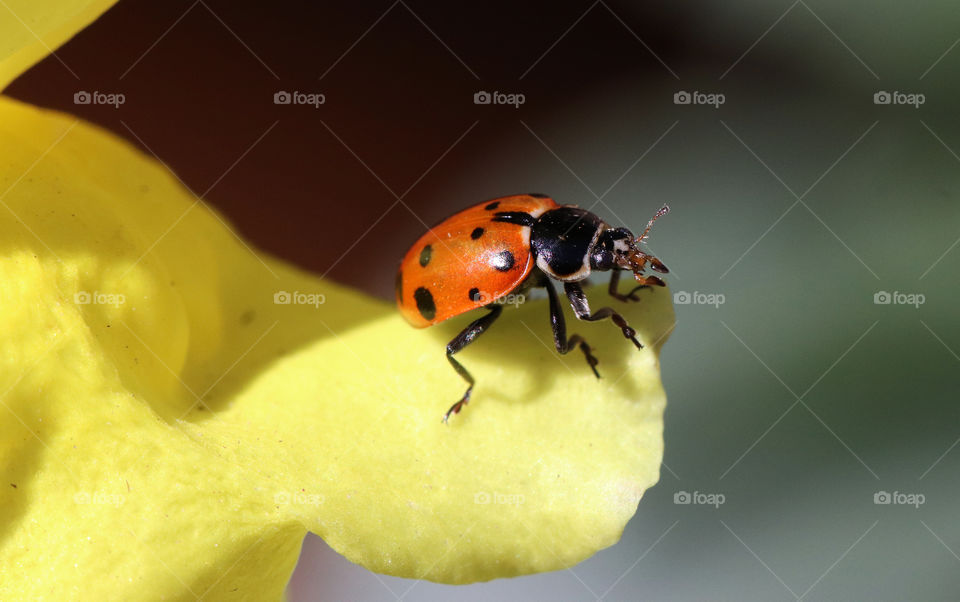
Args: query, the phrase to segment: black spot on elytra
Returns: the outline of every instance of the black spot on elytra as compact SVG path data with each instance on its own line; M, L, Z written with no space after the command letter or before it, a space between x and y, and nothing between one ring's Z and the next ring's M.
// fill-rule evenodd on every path
M514 255L509 251L505 250L495 255L490 261L490 265L495 269L502 272L510 271L514 264Z
M436 316L436 308L434 300L429 290L423 287L420 287L414 291L414 298L419 312L424 319L431 320Z
M402 290L403 292L402 286L403 282L402 281L402 271L398 271L395 281L395 291L397 300L402 300Z
M422 250L419 257L419 262L422 267L426 267L430 261L432 256L432 249L431 245L426 245Z
M480 292L478 288L471 288L469 291L469 296L470 300L475 302L479 300L480 296Z
M541 193L528 193L528 197L529 196L534 198L543 199L549 198L549 196Z
M498 201L494 201L485 206L484 209L491 211L494 210L499 206L500 202Z
M476 240L480 238L483 234L484 233L484 229L480 227L476 227L472 232L471 235L471 239Z

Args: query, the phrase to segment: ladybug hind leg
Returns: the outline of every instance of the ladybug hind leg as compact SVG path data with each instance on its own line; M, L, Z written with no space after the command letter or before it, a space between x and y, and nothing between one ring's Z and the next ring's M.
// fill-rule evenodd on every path
M489 327L500 315L502 311L502 306L498 304L492 304L485 307L491 312L472 322L452 340L448 344L446 349L447 359L460 376L468 383L468 387L461 399L448 409L443 418L443 423L447 422L451 414L459 413L469 401L475 382L474 377L452 356L474 341L481 334L486 331Z
M616 326L620 328L624 336L632 341L639 350L644 347L636 337L636 332L621 315L609 307L604 307L592 313L586 296L578 282L564 282L565 292L577 317L582 320L589 321L597 321L609 318Z
M581 336L576 333L567 338L564 315L556 291L548 278L544 278L541 284L546 289L549 301L551 325L556 349L561 354L565 355L575 347L579 347L584 354L589 366L597 378L601 378L596 368L598 362L597 358L593 356L591 348Z

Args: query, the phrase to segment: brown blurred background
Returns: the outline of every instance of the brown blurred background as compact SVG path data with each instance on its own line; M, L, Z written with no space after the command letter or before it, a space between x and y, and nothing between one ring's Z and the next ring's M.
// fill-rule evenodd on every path
M579 4L488 2L468 6L440 3L193 2L155 2L124 0L56 54L19 79L8 91L11 95L76 114L106 127L167 163L191 189L229 217L241 233L264 249L300 265L377 294L388 296L395 261L424 227L446 216L451 210L486 198L527 191L531 184L518 169L515 187L483 186L484 174L470 174L477 189L454 200L443 194L453 180L462 181L468 158L500 152L503 144L520 144L543 161L554 161L533 137L516 128L521 118L533 128L602 83L620 80L666 82L674 77L617 19L628 13L631 24L668 64L681 62L691 42L675 22L691 17L678 12L666 21L650 7L614 16L600 4L539 62L541 56L589 5ZM473 94L480 90L500 90L527 96L522 107L474 105ZM127 101L120 107L73 104L74 91L123 92ZM321 107L273 104L273 95L279 90L325 94ZM376 221L354 251L343 254Z

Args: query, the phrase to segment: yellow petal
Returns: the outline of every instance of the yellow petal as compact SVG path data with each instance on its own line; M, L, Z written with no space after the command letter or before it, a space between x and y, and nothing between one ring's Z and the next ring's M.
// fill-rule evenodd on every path
M664 394L659 381L658 351L673 322L668 293L662 289L623 309L648 348L638 353L610 323L572 325L594 345L605 379L594 380L578 351L560 359L553 350L544 302L532 302L512 311L460 357L479 380L472 404L445 426L439 419L464 386L445 360L443 346L469 318L420 331L406 325L392 306L303 273L247 247L214 212L190 197L164 169L103 130L0 97L0 416L0 508L0 571L18 578L0 580L0 599L85 597L109 599L196 596L268 599L280 597L306 530L316 532L347 557L377 572L461 583L566 567L617 541L644 491L657 480L661 455ZM595 307L610 300L594 290Z
M445 361L444 346L467 321L417 332L394 316L384 317L337 337L324 338L253 383L219 419L195 428L237 464L254 465L263 452L249 441L284 441L275 451L283 468L281 492L309 492L321 495L322 505L290 504L299 520L349 559L378 572L450 583L463 583L565 568L616 542L645 490L657 481L662 454L662 415L665 399L659 380L658 351L673 322L668 292L662 290L624 311L648 347L639 353L611 324L574 325L595 347L604 379L596 381L578 350L561 360L553 350L546 305L539 301L506 313L481 339L458 356L479 380L471 404L446 427L439 421L444 410L461 395L465 385ZM318 394L315 398L284 386L295 379ZM597 305L611 302L605 294L590 293Z
M0 5L0 91L32 65L45 57L108 9L117 0L83 0L63 1L35 0L4 0Z

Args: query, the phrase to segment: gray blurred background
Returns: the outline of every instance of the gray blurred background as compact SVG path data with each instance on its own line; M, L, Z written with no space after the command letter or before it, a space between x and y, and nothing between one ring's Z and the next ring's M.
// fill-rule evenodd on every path
M960 261L960 86L960 7L956 3L794 2L589 2L457 5L411 1L365 3L124 2L12 86L10 95L83 115L158 156L260 247L333 279L388 298L397 259L428 224L479 200L530 190L589 207L615 224L640 228L663 202L673 208L654 228L650 246L670 268L678 323L661 359L668 400L662 481L647 492L620 543L569 570L458 588L376 575L351 564L310 536L288 592L291 600L491 599L612 600L954 600L960 598L960 406L960 321L956 310ZM77 90L125 93L121 108L72 104ZM273 104L279 89L326 94L321 107ZM521 107L473 104L477 91L524 94ZM675 104L682 90L698 100L724 104Z

